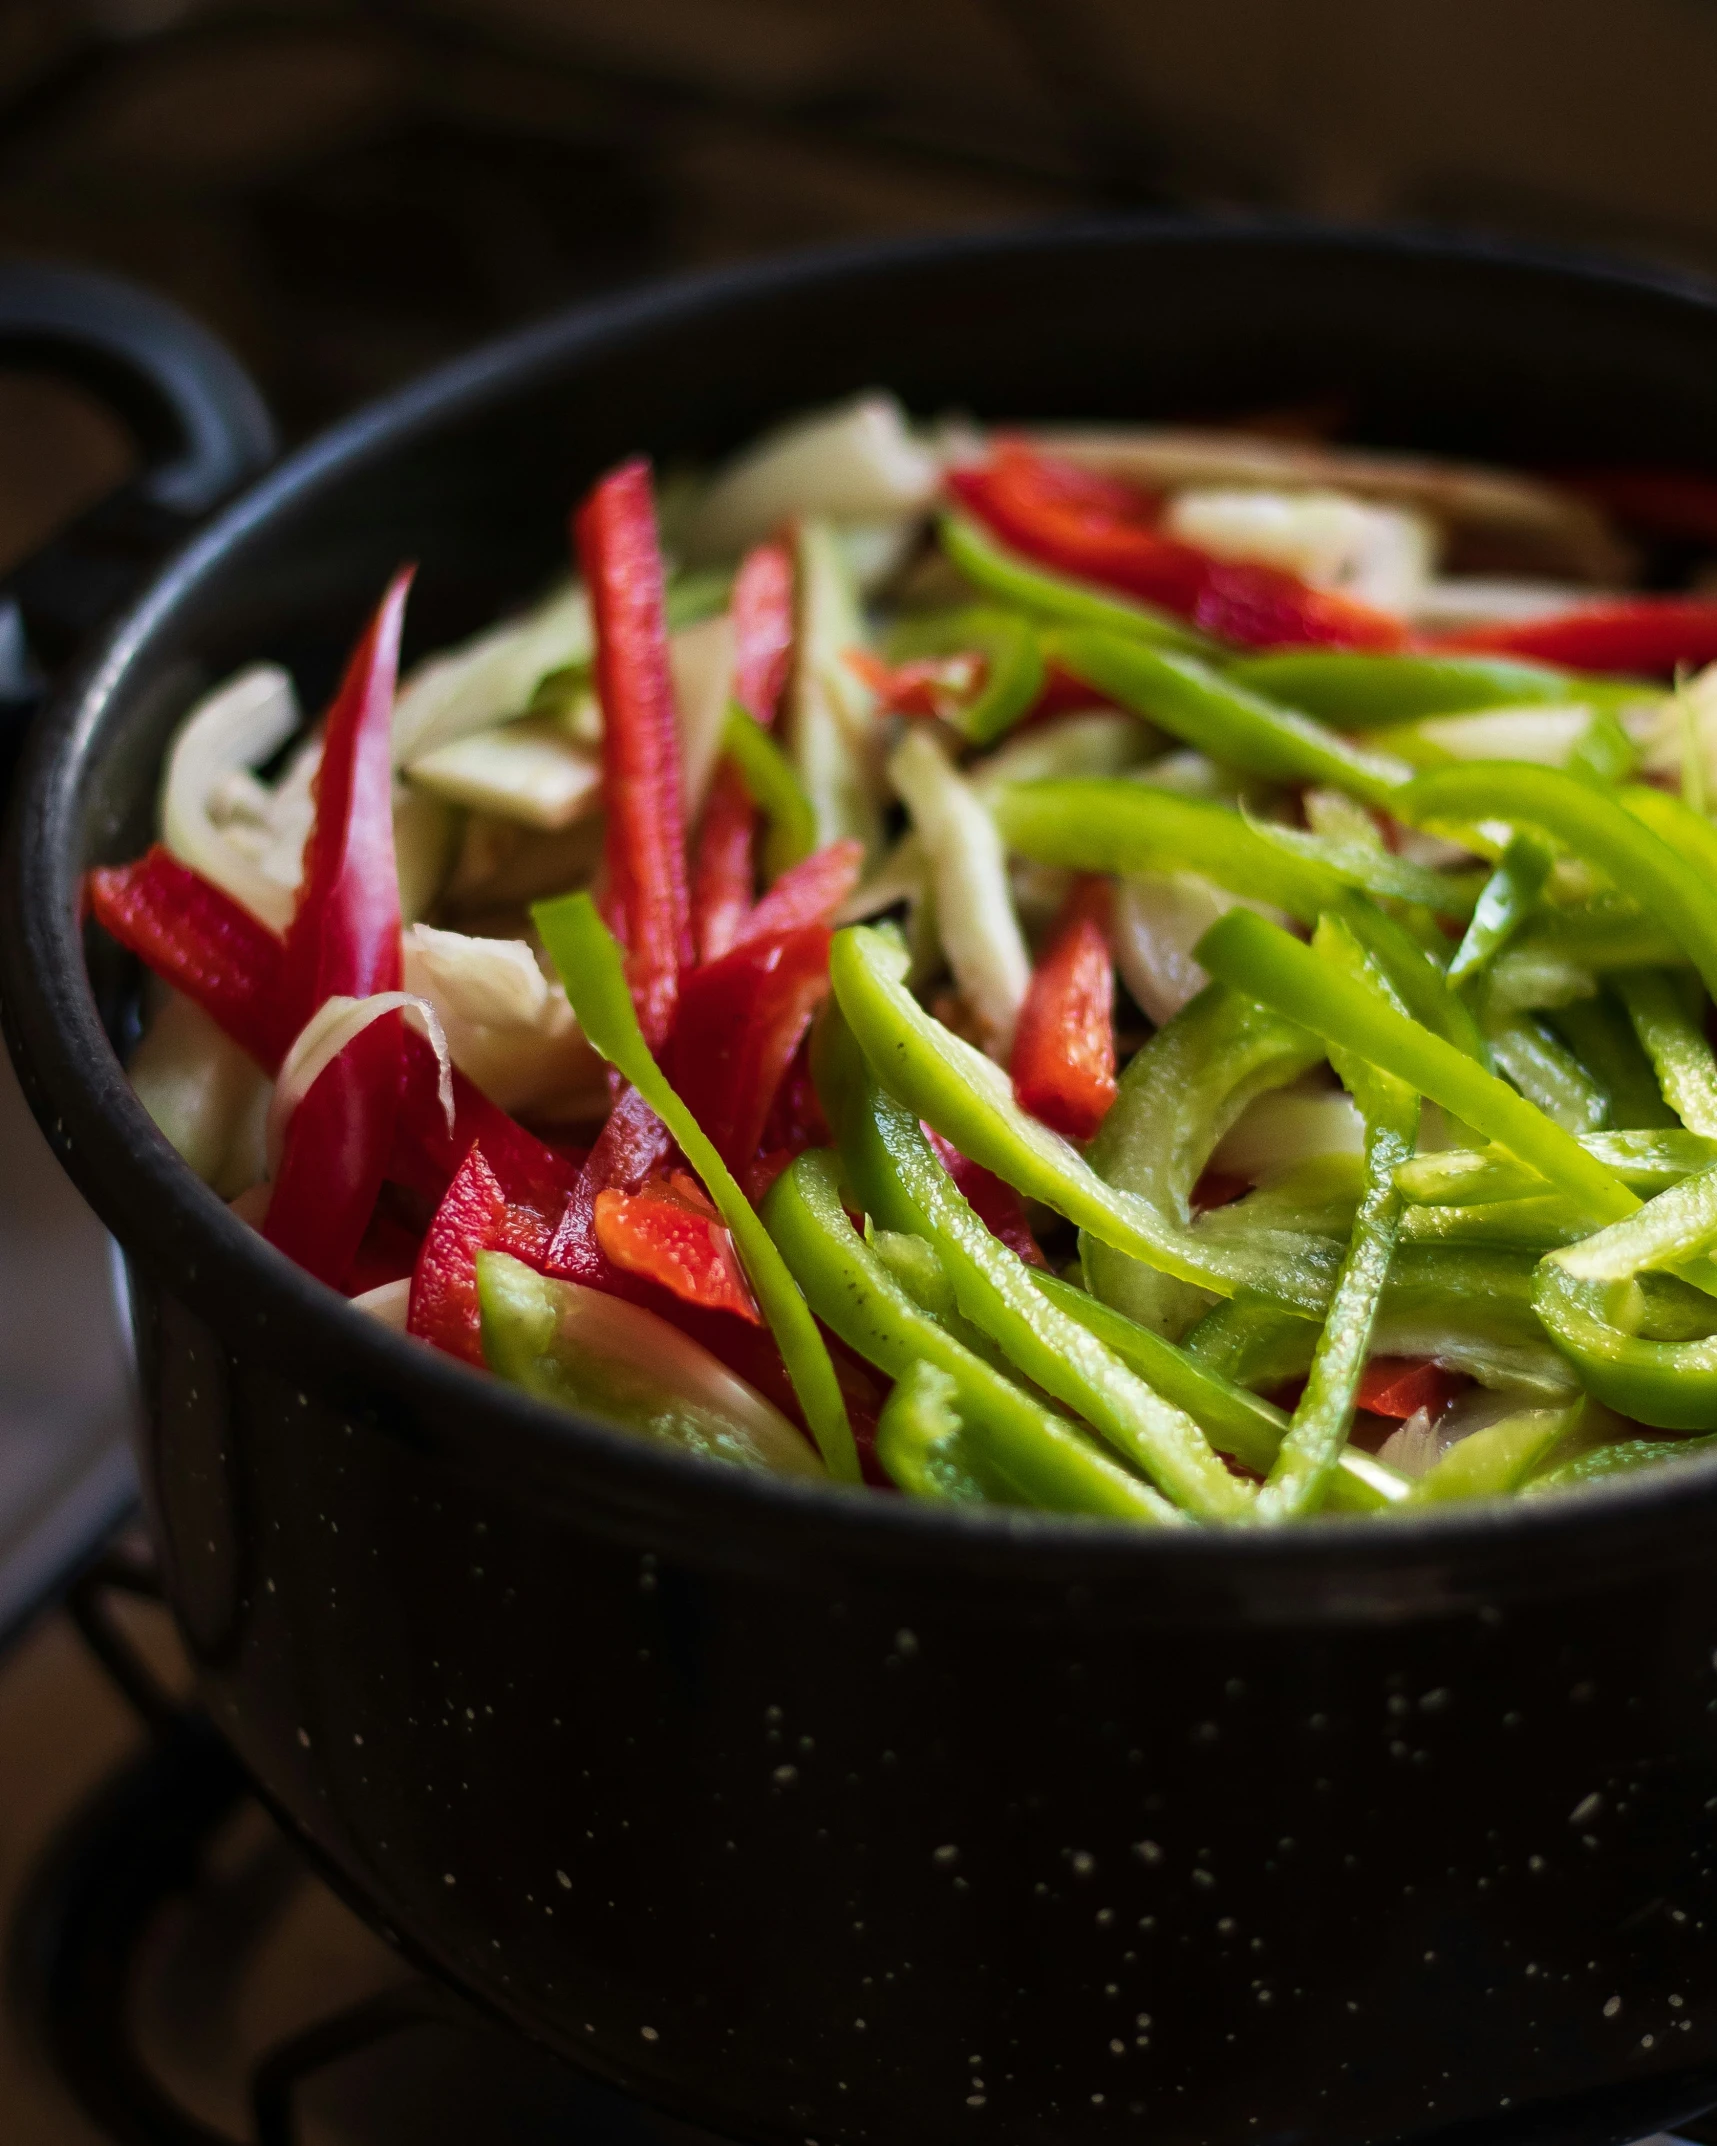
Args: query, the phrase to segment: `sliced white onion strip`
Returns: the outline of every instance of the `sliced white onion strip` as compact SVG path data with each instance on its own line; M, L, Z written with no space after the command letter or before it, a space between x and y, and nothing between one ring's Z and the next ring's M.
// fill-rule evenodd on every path
M221 785L263 763L299 728L300 714L291 677L276 664L256 664L236 674L203 701L178 727L168 759L160 814L163 843L174 856L226 892L272 930L284 931L292 915L295 888L270 872L215 821L210 806Z
M452 1060L439 1016L428 1000L407 992L389 992L358 998L334 994L323 1002L294 1040L281 1067L267 1116L266 1149L269 1176L272 1181L278 1174L287 1128L294 1113L326 1067L376 1020L399 1009L415 1017L436 1054L438 1069L438 1097L449 1133L453 1131L456 1117L452 1086Z
M374 1318L384 1326L401 1333L406 1332L412 1283L410 1276L379 1285L350 1299L352 1306Z

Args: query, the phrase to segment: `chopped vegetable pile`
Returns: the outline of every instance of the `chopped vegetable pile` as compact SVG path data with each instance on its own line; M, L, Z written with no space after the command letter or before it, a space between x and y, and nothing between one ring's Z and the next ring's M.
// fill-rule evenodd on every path
M321 720L306 725L285 671L253 665L188 713L171 746L156 847L87 878L92 918L154 973L134 1087L188 1164L279 1250L368 1312L525 1391L681 1451L772 1473L1157 1526L1277 1523L1567 1489L1717 1447L1717 597L1708 596L1717 488L1674 471L1584 471L1561 480L1219 431L921 428L873 394L784 428L713 474L657 486L642 459L604 475L571 517L573 575L528 611L398 677L412 572L394 577Z

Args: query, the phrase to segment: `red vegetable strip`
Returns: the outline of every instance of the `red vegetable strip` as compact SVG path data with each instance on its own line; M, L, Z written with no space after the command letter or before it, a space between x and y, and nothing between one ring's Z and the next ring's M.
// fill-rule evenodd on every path
M1510 654L1586 671L1671 675L1679 665L1700 666L1717 660L1717 601L1692 597L1648 596L1587 605L1540 620L1471 630L1438 638L1431 646L1454 651Z
M132 864L91 869L85 882L91 913L108 933L162 979L198 1003L266 1072L275 1072L302 1023L294 1020L283 988L284 944L248 911L157 844Z
M495 1247L540 1268L547 1253L551 1230L539 1214L512 1205L478 1145L474 1143L449 1185L424 1240L414 1269L407 1324L411 1333L480 1368L484 1365L475 1263L477 1252Z
M1406 631L1399 620L1338 595L1312 588L1291 575L1267 566L1225 561L1160 533L1157 501L1131 488L1035 452L1017 441L1002 441L986 464L950 473L949 488L962 505L1014 549L1055 569L1156 603L1225 640L1253 647L1314 646L1392 649L1405 645Z
M404 608L415 569L405 567L394 578L351 659L328 716L323 751L314 789L315 808L294 915L286 937L285 986L299 1028L330 995L365 996L400 989L401 959L397 869L393 844L391 726Z
M452 1079L456 1121L449 1131L439 1098L437 1060L426 1038L407 1027L402 1044L403 1081L385 1177L430 1201L440 1200L474 1142L479 1144L509 1203L530 1206L553 1222L558 1220L579 1181L579 1167L534 1136L493 1103L456 1068Z
M358 1296L374 1288L409 1277L415 1269L422 1242L422 1231L412 1228L378 1202L343 1285L347 1296Z
M544 1272L601 1288L614 1289L617 1274L600 1245L595 1232L595 1200L603 1190L636 1191L673 1153L673 1140L656 1114L635 1090L628 1087L620 1094L579 1175L548 1252Z
M906 716L954 720L984 688L988 667L986 656L976 651L941 657L916 658L891 667L869 650L856 647L842 651L845 663L877 697L879 712Z
M1357 1387L1356 1406L1361 1410L1403 1420L1424 1409L1434 1416L1440 1414L1471 1382L1465 1375L1445 1370L1430 1360L1378 1356L1367 1362Z
M652 1180L634 1195L610 1188L598 1194L593 1207L597 1240L609 1260L621 1270L658 1283L680 1299L709 1311L731 1313L759 1327L764 1323L735 1251L730 1233L693 1179L678 1171L670 1178Z
M764 729L772 727L790 667L794 613L794 578L791 554L784 544L768 543L756 547L744 558L732 588L731 609L735 638L735 699Z
M337 1288L345 1282L375 1207L393 1142L402 1077L402 1017L396 1010L369 1024L326 1066L299 1103L287 1125L281 1163L272 1187L263 1233L270 1243L315 1277Z
M623 929L628 976L643 1035L653 1051L662 1046L672 1026L680 973L691 961L680 748L668 659L662 571L648 463L640 458L624 464L597 483L575 516L576 545L591 599L596 644L595 677L603 718L603 765L607 815L605 859L609 913Z
M733 944L737 947L813 925L826 924L856 886L863 870L863 845L854 838L840 838L791 867L774 882L743 923Z
M397 868L393 842L391 728L402 622L413 569L397 573L350 662L328 717L300 888L285 947L284 986L288 1004L305 1021L332 995L366 996L399 989L402 970ZM395 1012L371 1024L327 1066L289 1120L264 1227L266 1238L308 1272L337 1287L352 1264L374 1208L392 1148L404 1070L402 1018Z
M807 1032L812 1014L827 992L830 932L819 923L742 944L716 963L699 969L686 979L674 1035L670 1079L735 1176L743 1179L756 1156L777 1092Z
M1019 1194L994 1173L966 1157L926 1122L921 1128L967 1202L994 1235L1028 1265L1047 1268L1048 1264L1032 1233Z
M1018 1024L1010 1066L1019 1105L1069 1139L1084 1142L1094 1135L1116 1096L1116 1052L1113 1028L1114 974L1106 931L1111 904L1108 880L1092 876L1077 883L1068 898L1028 990Z
M701 820L692 893L693 938L699 963L716 961L734 946L752 909L755 881L753 834L756 810L736 766L725 757L717 766Z

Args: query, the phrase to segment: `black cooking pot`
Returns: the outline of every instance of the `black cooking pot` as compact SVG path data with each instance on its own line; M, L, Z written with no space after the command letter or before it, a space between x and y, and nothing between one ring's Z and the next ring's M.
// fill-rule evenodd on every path
M43 1127L132 1260L145 1397L144 1476L172 1597L216 1722L349 1897L449 1980L581 2065L716 2129L759 2141L998 2142L1629 2138L1716 2101L1717 1466L1565 1499L1383 1524L1168 1536L810 1491L687 1461L543 1408L369 1322L278 1257L183 1168L131 1097L117 1051L132 1031L135 971L79 930L78 875L146 842L164 741L194 694L242 659L287 660L313 701L397 561L421 559L411 638L428 649L529 593L561 556L567 503L614 457L723 449L780 414L880 381L926 412L1125 418L1340 397L1358 437L1514 457L1717 464L1717 300L1705 286L1432 239L1138 223L837 253L687 281L554 320L401 392L287 461L168 566L38 727L14 803L3 872L8 1030Z

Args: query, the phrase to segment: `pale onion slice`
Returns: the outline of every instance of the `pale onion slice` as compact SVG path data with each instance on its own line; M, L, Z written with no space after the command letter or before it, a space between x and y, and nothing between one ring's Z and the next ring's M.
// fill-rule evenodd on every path
M1362 602L1396 613L1410 609L1434 569L1438 532L1425 517L1398 506L1376 505L1333 490L1194 489L1181 492L1168 505L1163 524L1177 538L1224 559L1259 563L1291 572L1315 587L1338 591Z
M814 1449L777 1408L700 1345L653 1311L574 1282L557 1280L553 1289L559 1312L554 1346L588 1360L594 1367L610 1363L659 1388L665 1388L738 1429L768 1466L782 1473L812 1477L826 1473ZM592 1404L602 1382L599 1368L593 1381Z
M1427 581L1418 592L1408 614L1414 624L1439 632L1456 632L1493 626L1510 626L1556 617L1593 602L1608 600L1611 593L1557 582L1508 578L1452 577Z
M214 800L239 777L249 786L241 791L251 812L266 811L269 794L249 772L269 758L289 739L301 720L292 679L279 665L257 664L238 673L200 703L178 727L168 758L160 812L162 842L178 859L218 886L274 931L283 931L292 914L297 868L284 884L259 858L260 845L238 840L212 815Z
M554 832L599 809L603 785L599 757L571 741L553 718L523 720L462 736L413 759L405 770L410 783L454 804L504 817Z
M1105 777L1119 775L1139 766L1152 752L1155 734L1135 717L1110 710L1092 709L1039 724L1011 738L972 767L965 777L976 794L988 801L1003 784L1063 777Z
M582 1034L563 989L547 979L529 945L523 940L477 937L417 924L402 934L405 990L435 1007L455 1065L494 1102L506 1111L562 1121L600 1113L605 1092L604 1065Z
M1463 715L1421 718L1412 726L1419 737L1459 760L1507 759L1562 768L1592 725L1594 711L1588 704L1565 705L1530 705L1486 709Z
M406 1333L412 1284L410 1276L376 1286L349 1299L353 1307L365 1313L393 1331Z
M812 516L840 522L869 522L903 516L927 508L940 488L942 459L912 435L900 404L892 395L874 390L836 408L804 416L768 434L722 467L688 525L688 550L700 561L734 556L768 536L791 517Z
M438 1068L438 1099L450 1134L456 1117L452 1085L452 1060L438 1014L428 1000L401 990L358 998L332 994L313 1014L290 1046L278 1075L268 1113L265 1144L269 1179L277 1177L288 1124L300 1103L329 1064L373 1022L398 1009L415 1016L435 1052Z
M405 681L396 700L393 723L394 765L404 766L437 747L524 713L539 682L548 673L590 660L593 644L588 602L581 587L563 586L535 608L419 665Z
M670 638L669 657L681 740L684 810L690 824L703 803L718 758L732 691L735 656L734 633L730 614L722 612L683 629Z
M132 1088L155 1124L199 1177L227 1199L244 1190L262 1174L252 1131L270 1084L255 1062L192 999L171 991L129 1060Z
M1628 706L1623 722L1642 751L1642 766L1647 773L1674 776L1684 797L1708 809L1717 799L1717 664L1712 664L1684 680L1675 691Z
M859 885L836 913L834 921L839 926L866 920L904 902L915 902L923 895L929 869L922 838L911 829L900 837L868 878Z
M957 772L927 727L912 727L887 763L889 776L908 809L927 856L941 941L956 983L992 1057L1005 1064L1031 977L1031 964L1014 906L1004 847L987 808Z
M857 588L867 599L883 589L905 566L924 526L918 513L895 518L837 524L837 537Z
M1239 899L1194 873L1142 873L1118 881L1110 939L1117 969L1137 1004L1160 1027L1203 989L1209 979L1193 957L1193 949L1212 924L1236 906L1250 907L1276 920L1280 912Z
M856 591L834 531L827 522L807 518L799 527L797 543L797 629L792 674L786 698L783 741L815 814L818 844L849 837L862 841L868 858L880 848L885 787L883 726L875 720L875 695L856 675L846 656L865 641L865 626Z
M1334 1155L1363 1153L1365 1123L1349 1097L1341 1091L1303 1092L1287 1089L1256 1096L1221 1140L1209 1159L1213 1168L1257 1184L1294 1165Z

